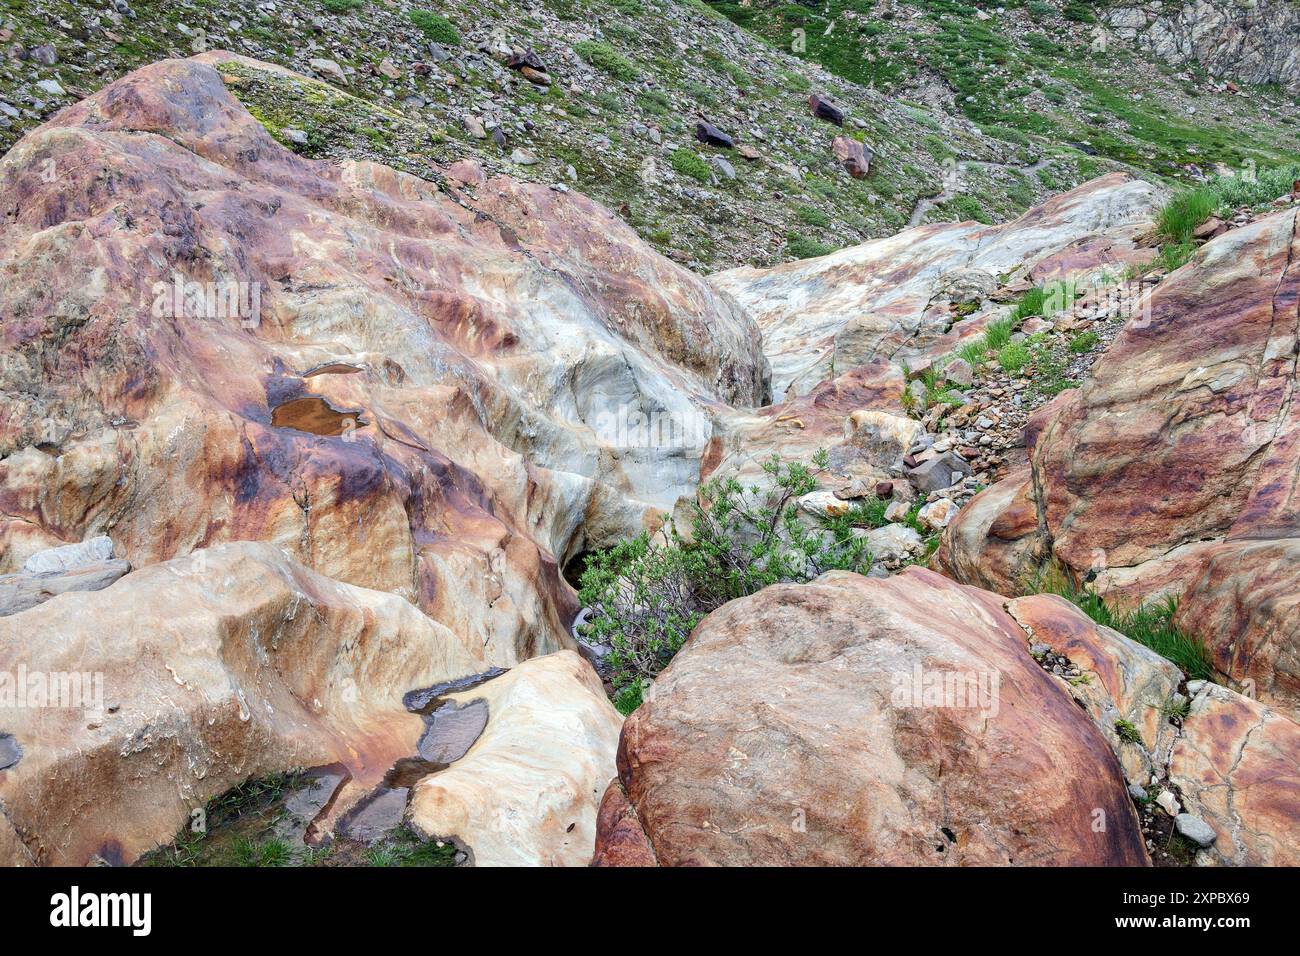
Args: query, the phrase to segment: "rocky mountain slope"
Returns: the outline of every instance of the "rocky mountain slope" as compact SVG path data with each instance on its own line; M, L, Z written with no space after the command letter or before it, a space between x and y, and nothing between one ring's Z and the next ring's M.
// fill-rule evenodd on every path
M392 76L308 64L315 77L224 50L142 67L24 132L0 166L0 863L142 863L535 865L822 864L1294 864L1300 822L1294 616L1291 403L1300 323L1293 281L1299 187L1197 223L1181 268L1161 248L1169 188L1123 171L1094 178L998 224L930 221L808 261L773 264L761 252L706 278L660 253L617 211L507 155L533 146L475 138L434 140L393 169L350 139L313 146L313 132L389 115L374 131L414 129L382 92ZM864 556L860 567L786 580L718 605L631 704L565 573L632 540L670 556L723 479L742 490L775 475L798 493L763 520ZM548 49L463 55L516 92L581 60ZM782 92L824 148L841 129ZM673 7L727 38L765 49L703 10ZM737 255L753 230L719 223ZM559 35L593 29L572 6ZM633 594L632 615L657 611L654 593ZM536 40L559 21L535 6ZM817 467L772 472L772 456ZM307 106L326 121L295 126Z
M1014 6L986 22L959 4L832 3L826 16L809 11L786 23L798 6L757 3L743 8L672 0L538 0L532 4L451 2L431 10L405 0L159 1L24 0L0 12L0 150L60 108L148 61L221 48L329 82L302 94L265 75L250 80L240 95L273 135L301 155L318 158L370 158L424 178L453 161L471 156L489 172L582 191L613 209L656 249L698 270L770 264L893 234L911 221L1009 219L1052 194L1124 164L1162 177L1251 161L1263 168L1300 155L1291 97L1267 89L1215 90L1123 45L1101 58L1087 52L1080 25L1051 12L1036 15ZM866 179L848 176L834 152L835 137L863 141L873 155ZM807 100L812 93L827 98L844 113L842 128L812 115ZM696 139L701 119L728 136L733 147ZM807 33L807 51L791 52L791 29ZM739 29L721 14L739 12L758 35Z
M1261 167L1295 160L1300 144L1295 114L1300 26L1293 3L1269 0L1245 5L1229 0L1137 5L1062 0L996 3L916 2L909 0L834 0L817 6L755 0L745 3L720 2L714 6L776 45L822 65L842 77L970 119L987 132L1056 156L1064 149L1121 162L1163 177L1195 177L1217 165L1239 170L1247 162Z

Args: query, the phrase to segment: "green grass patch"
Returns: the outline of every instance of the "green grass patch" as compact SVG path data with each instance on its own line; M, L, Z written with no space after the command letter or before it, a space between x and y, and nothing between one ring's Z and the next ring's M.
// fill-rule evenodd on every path
M409 12L408 16L412 23L416 26L432 41L448 46L458 46L460 42L460 37L454 25L445 17L430 11L417 9Z
M639 76L639 71L633 62L609 44L599 41L590 40L577 43L573 50L586 62L597 69L624 82L636 80Z
M685 148L678 148L671 154L670 161L672 168L678 173L689 176L703 183L711 182L711 168L708 162L692 150Z
M1016 374L1029 364L1032 356L1029 348L1022 343L1014 342L1006 345L997 352L997 360L1002 369L1010 374Z
M785 254L794 259L801 259L814 258L830 254L835 251L835 247L831 245L794 233L788 233Z
M1173 597L1124 610L1105 601L1091 589L1078 585L1067 571L1054 565L1031 581L1031 591L1056 594L1076 605L1096 623L1108 627L1145 646L1173 662L1191 679L1210 679L1213 673L1209 653L1203 642L1179 629L1173 622L1178 606Z
M1100 342L1100 338L1097 333L1090 331L1085 331L1072 336L1069 341L1068 347L1071 352L1078 354L1082 354L1091 351Z

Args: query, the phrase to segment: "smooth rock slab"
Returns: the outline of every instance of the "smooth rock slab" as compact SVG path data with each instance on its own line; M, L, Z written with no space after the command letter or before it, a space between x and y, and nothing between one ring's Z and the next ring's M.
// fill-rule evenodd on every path
M614 756L622 719L608 701L596 672L575 652L565 651L528 661L471 690L450 695L447 699L460 705L482 704L492 717L466 755L443 771L422 778L412 787L407 814L408 823L425 838L451 840L468 849L477 866L532 865L586 866L592 859L598 803L614 767Z

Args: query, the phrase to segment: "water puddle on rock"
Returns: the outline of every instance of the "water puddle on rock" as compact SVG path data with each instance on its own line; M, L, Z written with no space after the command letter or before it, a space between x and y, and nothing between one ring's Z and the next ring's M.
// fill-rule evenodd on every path
M142 858L139 865L310 866L455 866L466 862L469 854L449 840L423 840L402 822L412 787L422 778L442 771L469 752L488 724L489 708L481 698L461 704L444 699L450 694L469 690L506 672L496 668L404 694L403 705L426 723L413 755L396 760L381 783L333 821L336 804L354 778L342 763L247 782L210 801L199 817L205 824L199 832L187 827L172 843ZM4 762L6 737L0 734L0 767Z
M339 409L320 396L305 396L284 401L272 410L272 426L285 427L318 435L334 437L367 424L361 418L361 411Z

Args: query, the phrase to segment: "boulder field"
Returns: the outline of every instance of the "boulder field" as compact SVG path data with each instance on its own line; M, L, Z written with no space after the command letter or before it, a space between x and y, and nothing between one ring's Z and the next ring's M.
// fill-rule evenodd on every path
M1092 181L1003 225L931 224L813 261L699 277L655 253L619 216L566 187L524 183L460 161L428 182L370 162L314 162L279 145L237 98L250 73L267 71L307 96L332 96L328 84L221 52L152 64L115 82L22 138L0 164L0 864L134 864L173 841L208 802L251 780L307 769L309 786L290 795L304 849L338 838L366 843L402 829L475 865L1148 865L1157 850L1142 807L1172 800L1202 864L1295 864L1299 844L1295 532L1296 213L1280 213L1216 239L1153 292L1149 320L1128 323L1086 383L1038 411L1027 430L1028 464L976 496L959 447L938 446L905 404L911 374L977 336L1006 310L997 290L1141 263L1160 190L1119 174ZM801 510L829 513L884 487L903 511L923 492L948 530L933 570L911 567L920 538L893 518L871 545L896 549L890 567L771 587L710 614L624 722L570 629L579 603L562 570L576 555L654 529L714 474L752 475L766 456L805 459L825 448L829 465ZM1119 598L1178 595L1180 623L1209 642L1222 683L1187 681L1174 665L1053 596L1024 595L1026 575L1054 561Z

